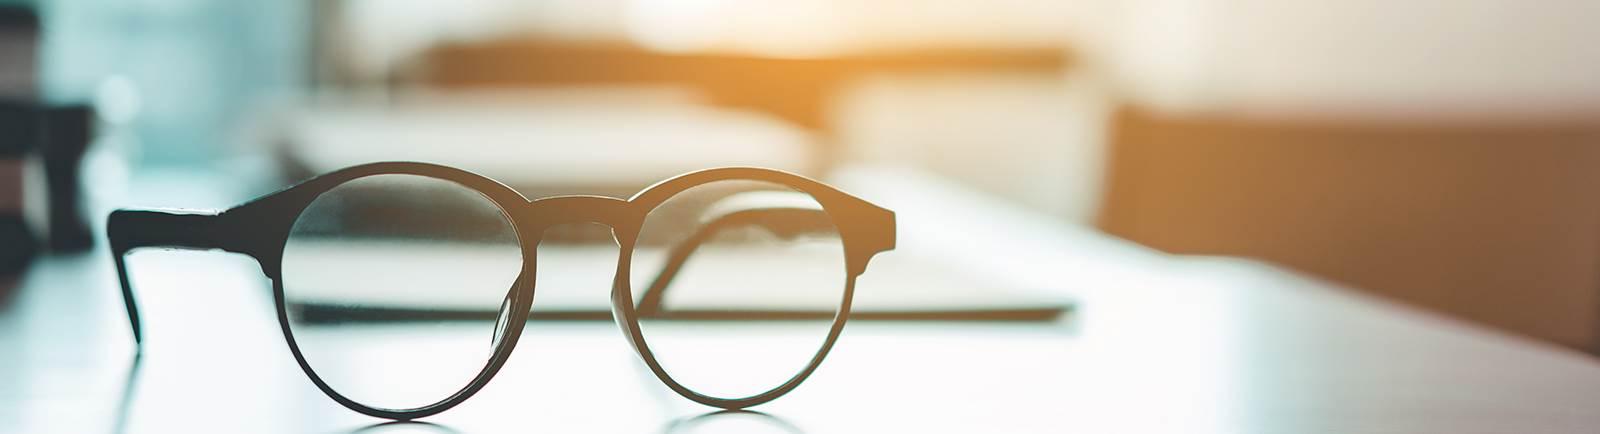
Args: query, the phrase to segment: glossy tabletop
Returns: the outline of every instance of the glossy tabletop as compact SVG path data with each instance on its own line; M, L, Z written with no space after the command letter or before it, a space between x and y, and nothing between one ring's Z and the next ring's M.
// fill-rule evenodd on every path
M0 432L462 432L738 432L821 433L934 432L1349 433L1380 432L1426 433L1593 432L1600 428L1600 362L1591 356L1371 299L1334 285L1255 263L1235 259L1170 257L1081 229L1057 225L909 172L857 171L842 174L839 184L900 213L902 238L898 254L926 256L989 278L1072 294L1080 303L1067 318L1051 323L850 323L823 367L796 391L751 413L716 413L673 394L648 372L610 322L531 322L508 365L481 393L455 409L417 423L387 423L349 411L323 396L297 368L274 321L269 286L247 258L217 253L151 251L130 256L146 312L147 343L137 364L106 252L45 259L17 280L0 322ZM898 284L866 273L858 291ZM606 297L608 275L591 282L594 297Z

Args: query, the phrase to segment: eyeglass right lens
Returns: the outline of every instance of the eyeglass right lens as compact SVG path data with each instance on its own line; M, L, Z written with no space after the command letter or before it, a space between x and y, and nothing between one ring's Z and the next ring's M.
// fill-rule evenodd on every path
M844 298L846 266L843 245L832 219L811 196L779 184L731 180L704 184L679 193L649 212L635 247L629 272L641 336L657 361L673 380L698 393L721 399L742 399L775 389L805 369L824 344Z
M487 365L506 326L504 303L522 268L521 250L512 224L494 202L472 189L447 181L421 176L389 174L355 179L322 194L297 217L284 251L282 284L290 331L309 367L334 391L361 404L379 409L408 410L440 402L468 385Z

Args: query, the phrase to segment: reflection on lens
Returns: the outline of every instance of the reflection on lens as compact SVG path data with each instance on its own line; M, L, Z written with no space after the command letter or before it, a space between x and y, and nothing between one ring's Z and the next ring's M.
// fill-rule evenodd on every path
M282 281L291 333L311 369L335 391L363 405L388 409L410 409L438 403L465 387L486 366L499 339L504 304L523 265L515 229L500 208L485 196L453 182L411 175L378 175L347 182L319 196L296 220L284 252Z
M846 268L843 247L833 222L812 197L777 184L752 181L722 181L694 187L673 197L649 213L632 256L630 278L642 336L656 359L672 378L697 393L724 399L745 398L775 389L803 370L822 347L843 300Z

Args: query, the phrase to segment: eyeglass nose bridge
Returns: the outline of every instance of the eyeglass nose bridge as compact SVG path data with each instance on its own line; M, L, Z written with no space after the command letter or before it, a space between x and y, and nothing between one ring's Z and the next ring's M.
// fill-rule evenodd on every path
M615 197L574 195L543 198L532 201L526 206L514 211L512 217L527 233L541 234L547 229L554 226L578 223L598 223L611 227L619 238L628 238L628 234L642 224L643 214L635 209L630 202Z

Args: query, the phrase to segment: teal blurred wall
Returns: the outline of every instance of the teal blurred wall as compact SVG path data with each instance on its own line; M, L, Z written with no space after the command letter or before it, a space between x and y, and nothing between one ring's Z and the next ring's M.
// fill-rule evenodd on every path
M53 101L99 101L115 105L120 126L114 125L116 141L136 166L202 163L233 152L238 129L261 102L299 90L306 83L312 17L307 0L241 1L205 0L38 0L44 28L41 86L43 98Z

